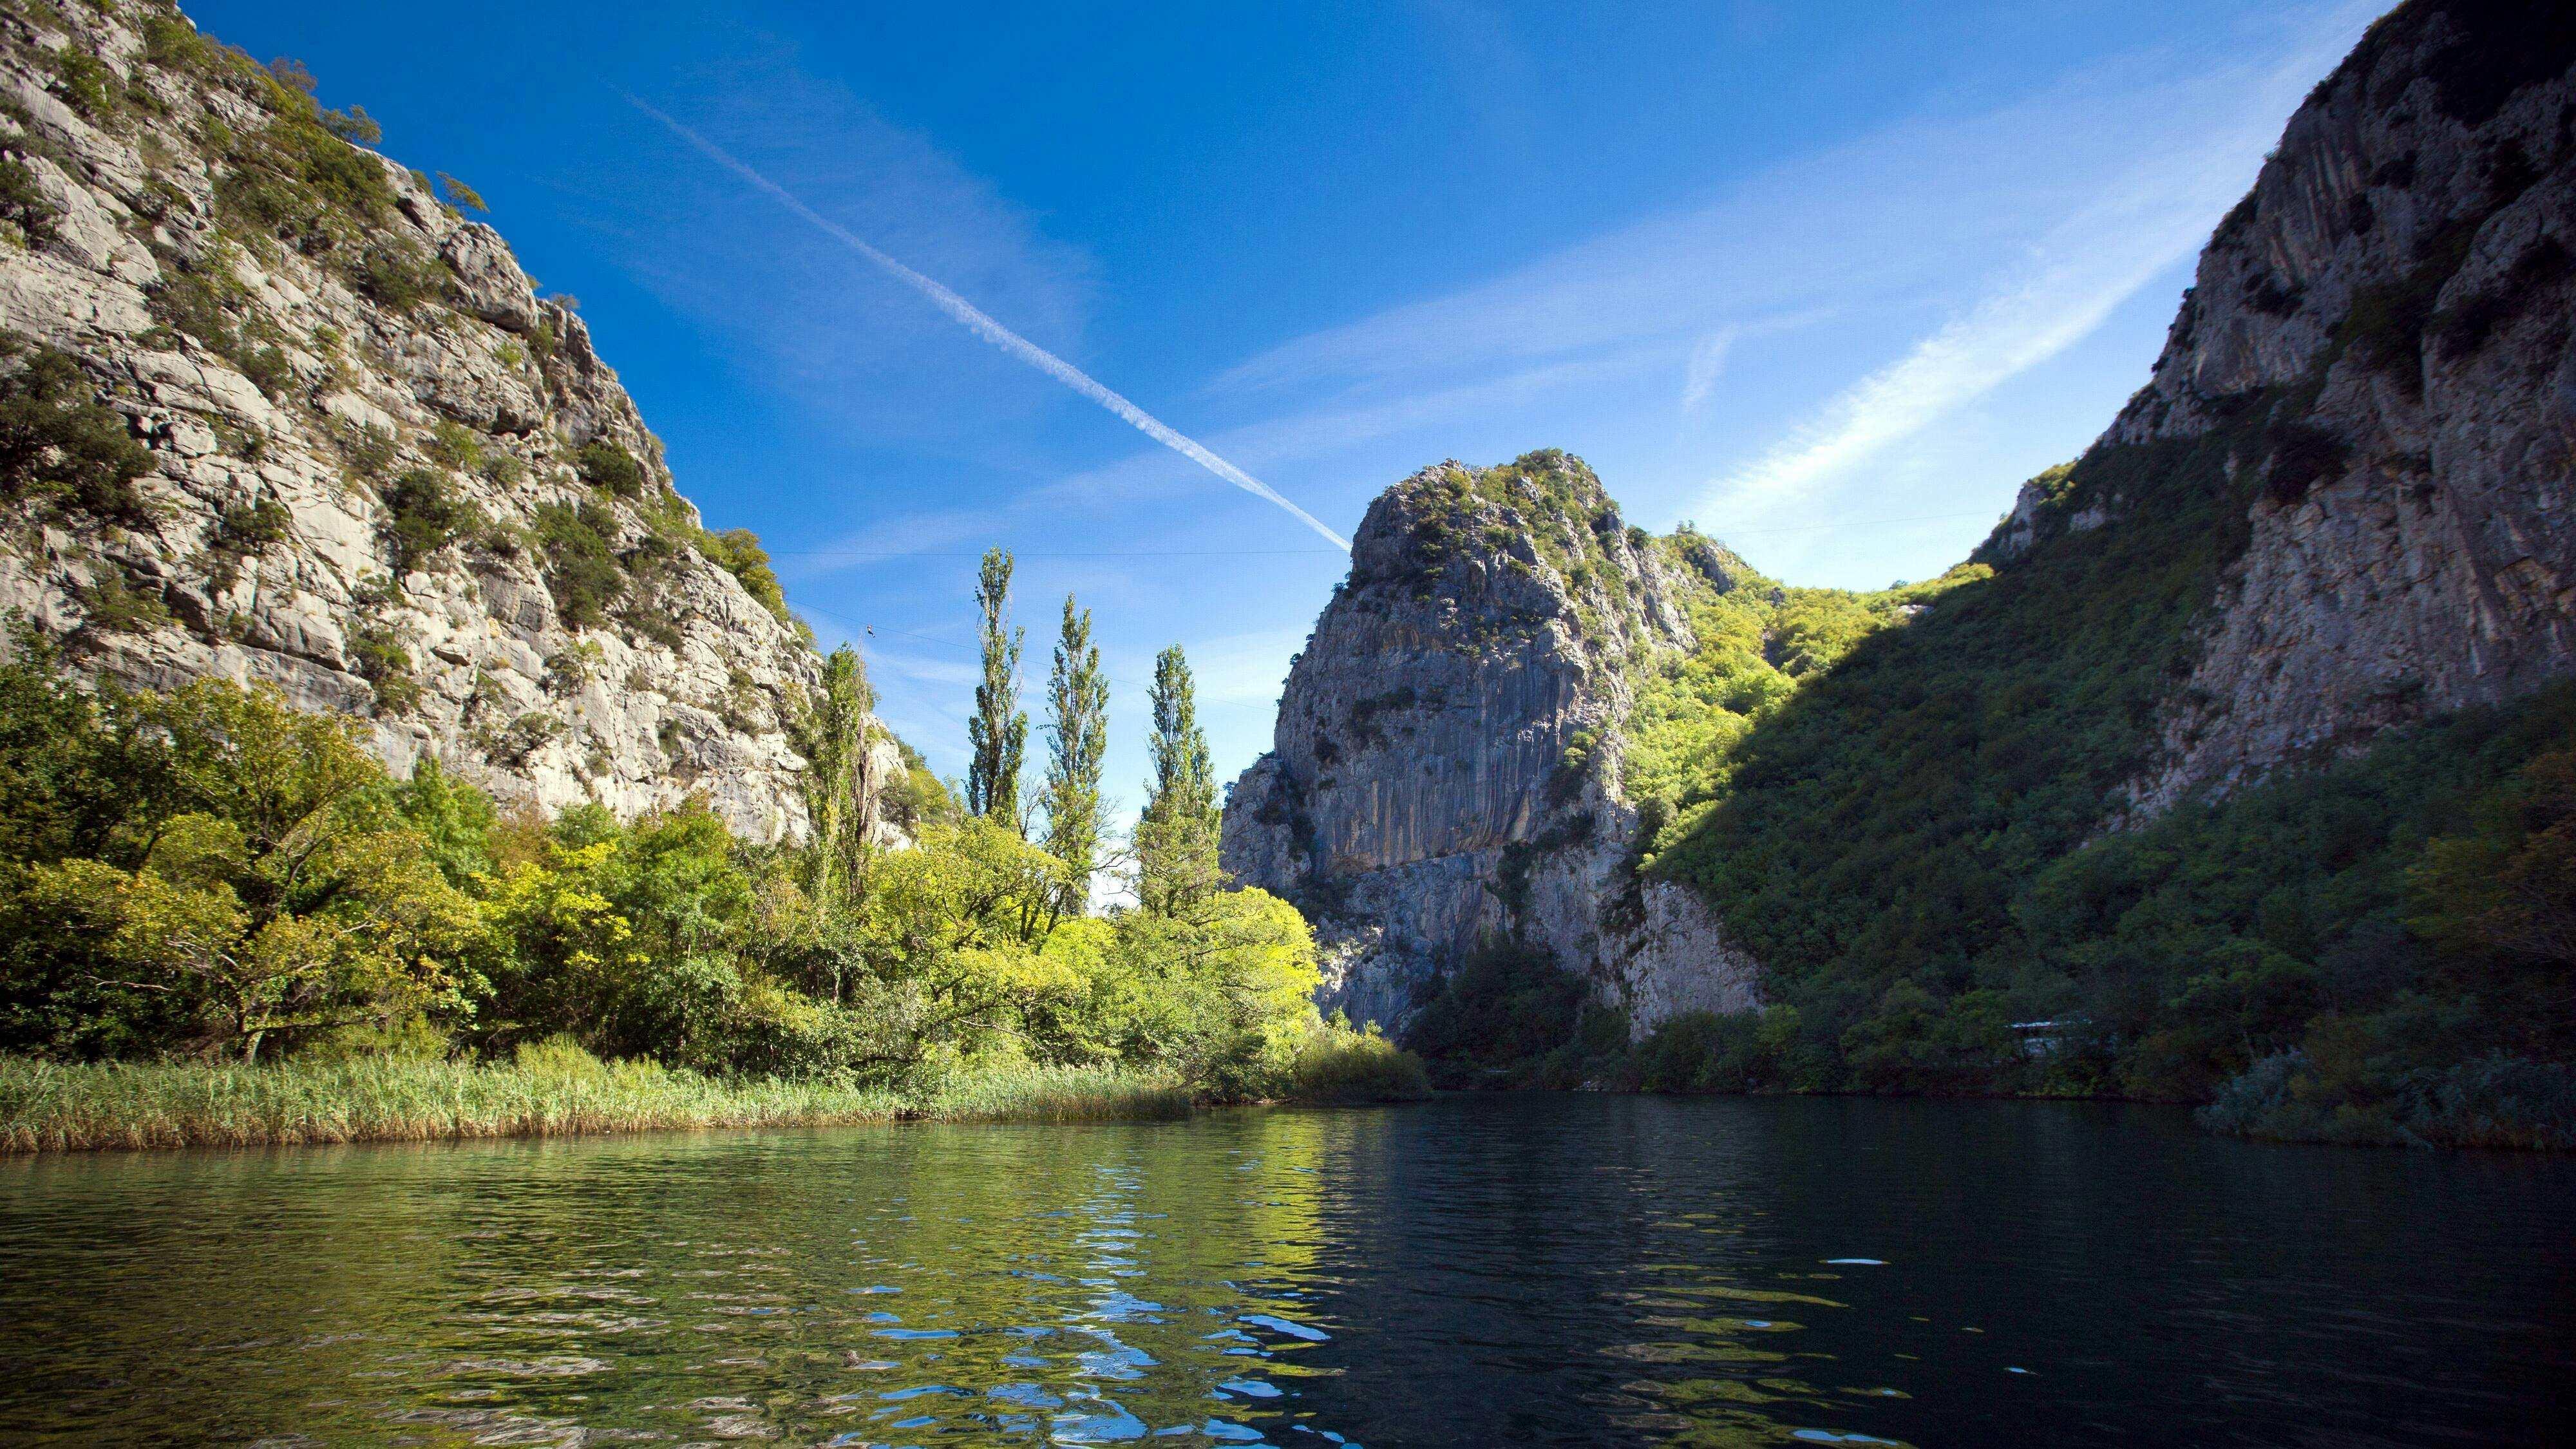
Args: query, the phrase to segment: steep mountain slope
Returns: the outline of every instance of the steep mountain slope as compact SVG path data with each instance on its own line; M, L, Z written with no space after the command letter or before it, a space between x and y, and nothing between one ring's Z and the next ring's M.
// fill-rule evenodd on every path
M1400 1025L1483 940L1519 940L1582 975L1642 1027L1682 1011L1743 1011L1756 1003L1754 968L1692 893L1638 873L1640 848L1670 813L1663 791L1862 636L1919 614L1943 585L1873 596L1779 587L1712 540L1687 532L1659 540L1627 525L1583 461L1549 450L1488 469L1444 462L1398 484L1376 500L1355 538L1352 574L1329 604L1285 685L1274 747L1233 786L1225 819L1223 863L1239 877L1299 903L1316 924L1330 960L1324 1005Z
M2263 408L2266 457L2244 448L2231 461L2262 474L2246 534L2195 637L2192 670L2159 719L2159 754L2134 793L2151 810L2196 787L2251 778L2282 761L2351 745L2389 724L2513 697L2576 667L2576 535L2569 484L2576 429L2576 188L2568 168L2576 156L2576 15L2556 4L2416 4L2387 17L2293 116L2253 189L2214 235L2152 378L2103 439L2111 447L2205 438ZM2049 533L2086 506L2123 518L2123 499L2069 493L2053 500L2026 494L2006 548Z
M2264 1122L2290 1099L2410 1132L2538 1061L2557 1073L2576 1038L2566 979L2563 766L2575 746L2563 678L2576 668L2576 516L2569 511L2575 416L2576 29L2561 6L2418 3L2391 14L2301 108L2253 192L2215 235L2150 383L2082 459L2034 479L1975 558L1929 587L1745 607L1746 588L1679 588L1663 606L1689 628L1615 635L1557 602L1580 683L1547 714L1492 710L1418 760L1396 749L1357 779L1324 770L1296 714L1328 677L1352 700L1404 685L1424 667L1345 615L1376 583L1357 566L1283 700L1280 748L1237 792L1282 819L1333 822L1381 809L1391 781L1519 736L1572 745L1577 721L1605 732L1566 759L1602 801L1595 835L1567 834L1529 813L1468 814L1496 838L1446 862L1491 900L1444 938L1371 893L1394 854L1314 855L1304 897L1343 911L1341 934L1401 936L1433 970L1455 967L1471 930L1496 930L1590 979L1593 1000L1663 1030L1621 1069L1601 1055L1628 1033L1557 1034L1598 1073L1663 1085L2099 1092L2195 1097L2277 1055ZM1695 899L1649 994L1630 989L1612 951L1588 954L1507 908L1522 883L1572 871L1597 907L1686 885ZM1229 816L1229 859L1267 883L1284 873ZM1762 1021L1671 1018L1654 1003L1747 1005L1762 999ZM1539 998L1521 979L1486 972L1436 989ZM1411 586L1436 609L1464 599L1438 567ZM1684 539L1630 541L1626 558L1681 557ZM1639 600L1667 597L1634 565L1613 578ZM1495 1002L1454 1002L1444 1020L1498 1020ZM1272 776L1299 792L1283 812Z
M63 642L82 671L151 689L207 673L276 683L297 706L372 717L377 751L400 773L427 755L502 796L550 806L596 798L627 814L702 791L736 829L768 838L804 824L788 725L818 668L749 535L711 535L674 487L659 448L567 301L539 299L498 234L436 198L428 179L351 142L373 138L372 122L320 109L291 68L281 77L198 35L175 10L134 0L111 7L28 1L0 19L0 325L11 332L9 440L0 605ZM112 414L83 485L63 444L101 406ZM870 775L900 776L892 741L881 741ZM149 449L119 462L117 432Z

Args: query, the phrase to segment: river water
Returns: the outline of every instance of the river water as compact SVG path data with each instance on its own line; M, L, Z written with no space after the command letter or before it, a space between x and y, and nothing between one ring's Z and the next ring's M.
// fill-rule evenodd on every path
M2044 1444L2407 1445L2576 1442L2576 1164L2540 1157L2251 1145L2199 1136L2179 1111L2085 1104L1527 1096L1348 1111L1248 1109L1157 1125L885 1127L432 1146L84 1156L0 1161L0 1443L93 1445L1062 1444L1486 1445Z

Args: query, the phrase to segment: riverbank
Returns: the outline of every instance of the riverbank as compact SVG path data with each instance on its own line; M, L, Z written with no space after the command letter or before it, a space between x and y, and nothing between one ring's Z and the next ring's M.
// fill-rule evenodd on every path
M935 1088L905 1091L769 1078L717 1078L642 1062L557 1066L373 1058L267 1066L106 1063L74 1065L0 1057L0 1152L424 1141L738 1127L835 1125L905 1120L1062 1122L1177 1118L1194 1109L1191 1090L1168 1075L1120 1068L1025 1067L955 1075Z

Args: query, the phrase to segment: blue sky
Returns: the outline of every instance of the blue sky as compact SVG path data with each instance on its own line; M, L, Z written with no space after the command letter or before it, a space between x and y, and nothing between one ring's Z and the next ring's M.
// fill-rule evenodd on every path
M826 644L862 633L885 717L946 774L962 768L976 553L994 543L1016 551L1033 715L1063 594L1093 607L1114 680L1111 785L1131 812L1143 793L1144 682L1162 645L1189 650L1219 767L1229 777L1267 746L1278 685L1347 561L1301 521L1158 443L993 342L634 103L641 100L848 234L925 276L1347 535L1385 485L1444 457L1489 464L1546 445L1586 456L1634 521L1660 531L1689 518L1788 581L1866 587L1939 573L1981 538L2023 477L2080 451L2148 372L2202 239L2245 188L2289 113L2377 12L2372 3L1476 4L1455 0L1321 6L455 4L423 8L224 0L189 7L201 27L256 54L306 60L327 104L364 104L397 160L465 178L543 286L572 294L712 526L756 528Z

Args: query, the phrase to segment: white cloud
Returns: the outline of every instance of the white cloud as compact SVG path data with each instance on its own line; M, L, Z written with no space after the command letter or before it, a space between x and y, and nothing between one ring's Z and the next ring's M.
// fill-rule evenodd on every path
M1709 398L1742 329L1738 324L1730 323L1705 338L1691 351L1679 408L1686 413L1695 410Z

